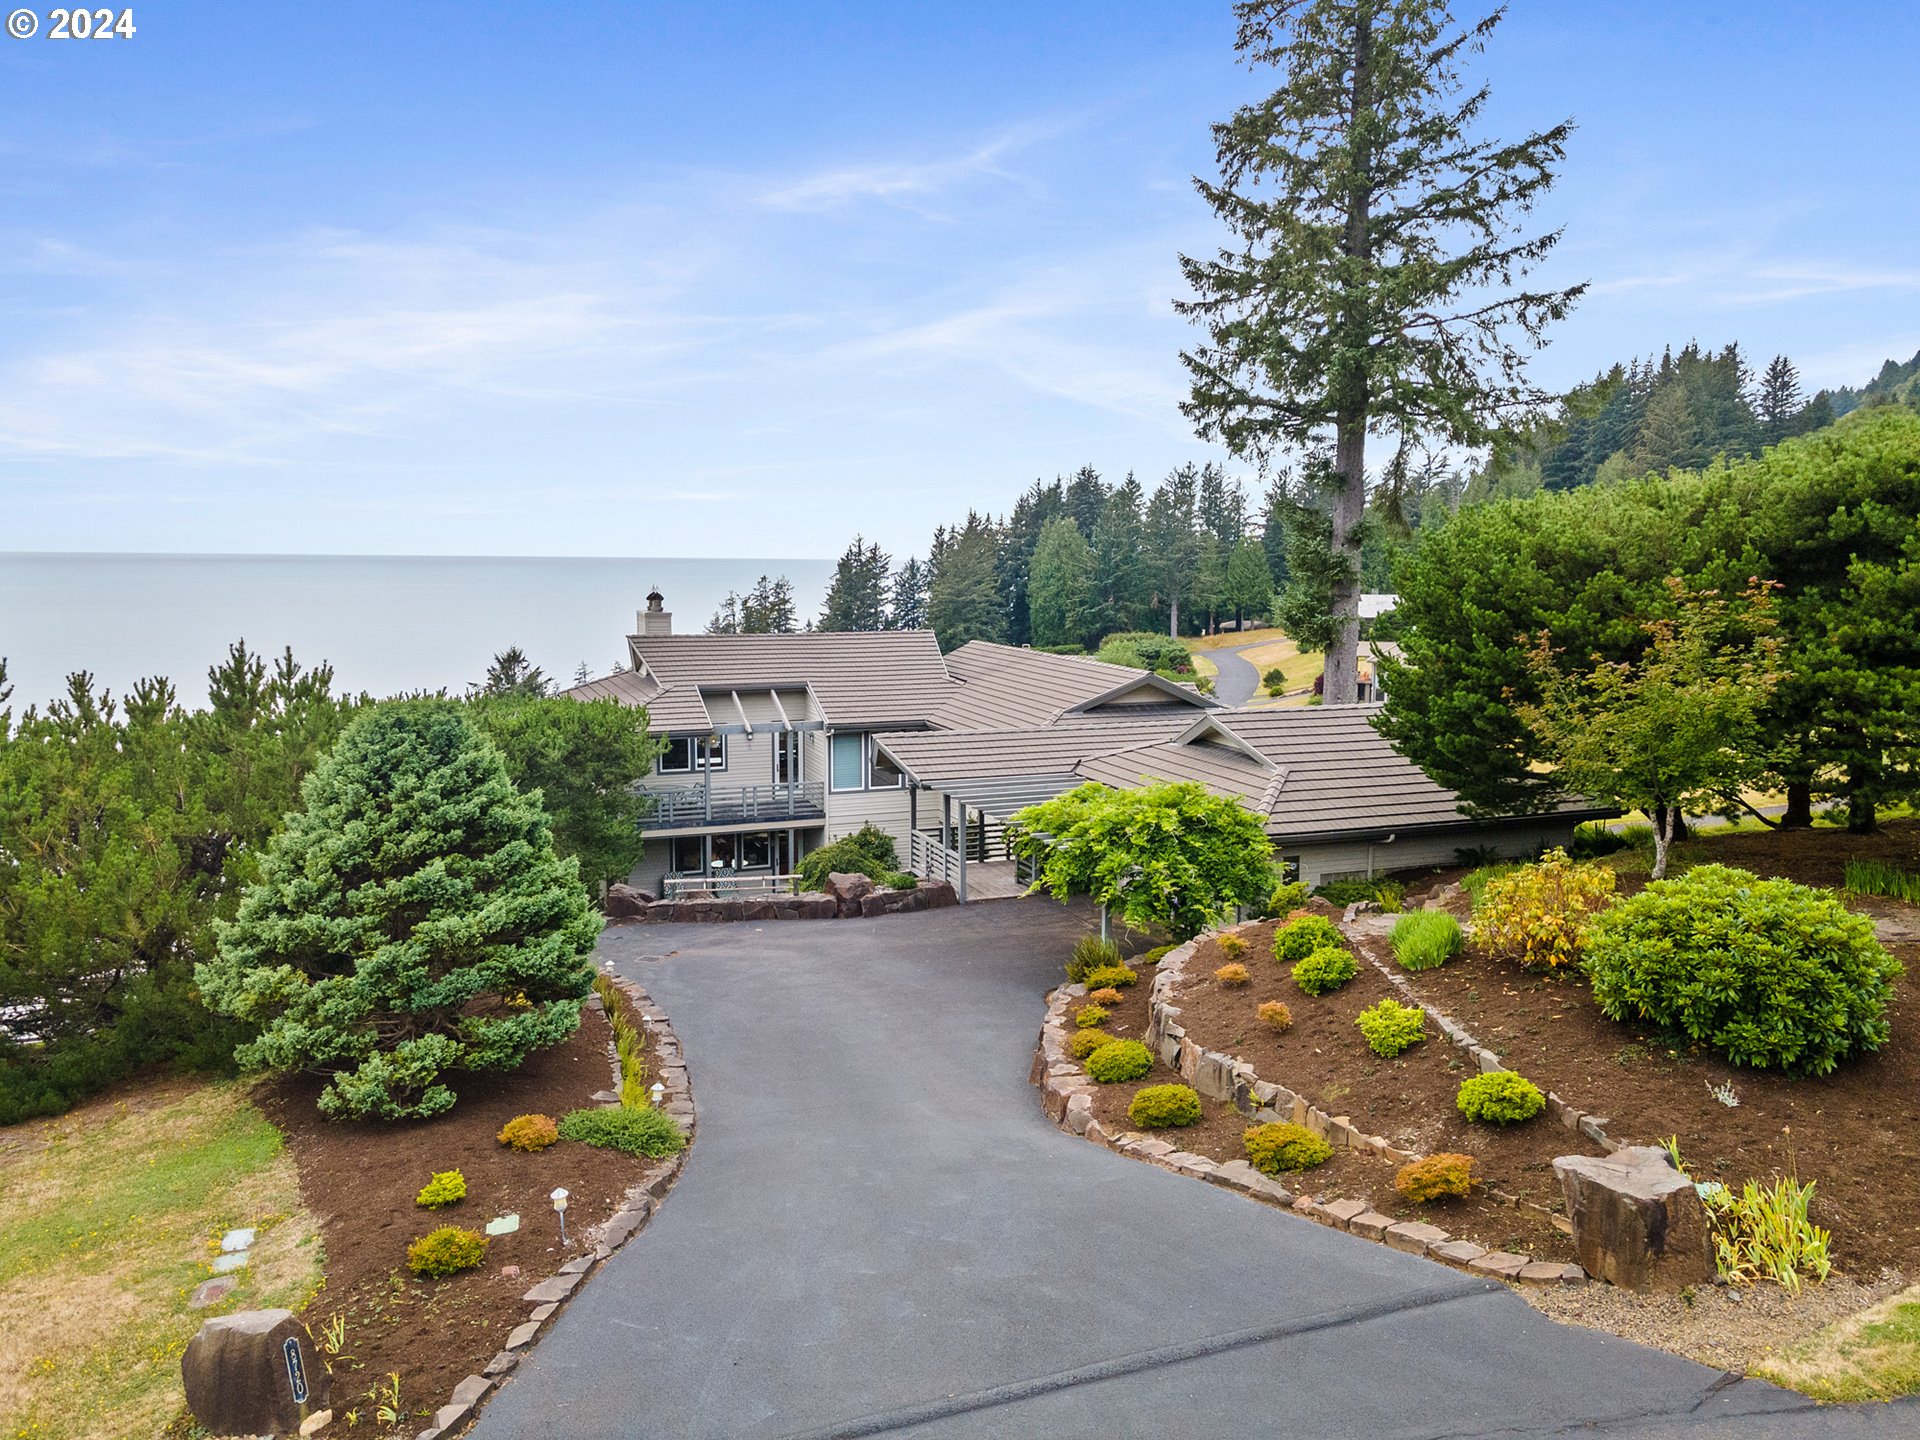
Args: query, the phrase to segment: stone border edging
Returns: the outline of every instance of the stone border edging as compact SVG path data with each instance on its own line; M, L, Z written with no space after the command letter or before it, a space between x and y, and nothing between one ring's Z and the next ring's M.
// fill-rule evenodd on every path
M671 1158L652 1162L626 1192L623 1207L580 1237L585 1252L561 1264L554 1275L533 1285L521 1299L531 1307L526 1321L510 1332L503 1348L477 1374L465 1377L415 1440L440 1440L474 1419L484 1399L513 1370L539 1336L543 1326L573 1294L600 1262L605 1261L644 1227L680 1173L694 1137L696 1113L683 1056L669 1021L639 984L622 979L605 964L601 969L652 1022L651 1032L659 1082L665 1086L661 1108L679 1123L689 1144ZM605 1010L598 996L590 996L586 1008ZM620 1081L615 1057L615 1089Z
M1527 1255L1489 1250L1423 1221L1396 1221L1356 1199L1321 1203L1307 1195L1295 1195L1243 1159L1221 1162L1178 1149L1166 1140L1130 1131L1111 1135L1092 1115L1093 1083L1066 1052L1069 1004L1087 993L1083 985L1067 984L1051 992L1030 1078L1043 1092L1043 1110L1059 1127L1136 1159L1238 1191L1336 1229L1457 1268L1498 1279L1535 1284L1585 1284L1589 1276L1578 1264L1538 1261ZM1419 1158L1353 1126L1348 1116L1330 1117L1287 1088L1261 1079L1247 1061L1199 1048L1176 1022L1180 1012L1167 998L1197 949L1198 938L1172 950L1160 960L1149 996L1149 1025L1145 1043L1200 1094L1223 1100L1259 1124L1291 1117L1335 1145L1406 1162Z

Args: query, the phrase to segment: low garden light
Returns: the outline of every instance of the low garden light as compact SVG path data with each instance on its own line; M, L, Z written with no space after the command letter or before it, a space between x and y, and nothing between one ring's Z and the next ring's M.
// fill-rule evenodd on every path
M664 1095L664 1086L661 1082L655 1081L650 1088L651 1099L654 1107L658 1108Z
M559 1220L560 1231L563 1247L569 1244L566 1234L565 1215L568 1206L569 1192L564 1188L556 1188L551 1193L551 1201Z

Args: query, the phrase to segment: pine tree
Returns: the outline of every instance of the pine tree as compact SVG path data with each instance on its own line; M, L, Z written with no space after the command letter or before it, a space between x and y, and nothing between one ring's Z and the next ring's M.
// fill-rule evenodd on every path
M903 630L924 629L927 625L927 582L926 567L916 558L910 557L894 574L888 610L888 628Z
M1281 445L1331 449L1335 484L1328 536L1334 558L1333 623L1323 679L1327 704L1352 703L1356 696L1361 527L1366 497L1366 437L1371 430L1475 445L1544 398L1524 382L1524 355L1509 339L1515 329L1536 344L1547 324L1565 314L1583 288L1539 292L1504 288L1552 249L1558 235L1512 238L1513 223L1550 185L1572 127L1565 123L1508 145L1470 137L1489 96L1484 86L1461 95L1459 60L1485 43L1501 12L1456 31L1443 0L1241 0L1236 47L1248 64L1278 67L1284 80L1276 92L1213 128L1221 179L1195 183L1234 239L1212 259L1181 258L1194 297L1177 308L1208 330L1208 343L1182 356L1193 377L1185 412L1203 435L1264 466Z
M964 528L947 532L930 588L928 617L943 652L974 640L1005 641L1006 621L1000 598L996 562L999 546L995 528L989 519L970 512Z
M539 799L514 790L500 755L456 705L434 700L381 705L352 724L306 785L304 806L270 844L260 880L245 891L235 921L219 926L219 955L195 970L209 1008L262 1028L235 1056L244 1065L328 1075L319 1108L333 1117L417 1118L442 1113L456 1102L450 1079L459 1072L507 1070L573 1034L593 976L590 954L600 929L572 862L558 859Z
M495 697L512 695L536 697L548 694L552 687L540 667L532 665L527 656L515 645L495 655L484 680L478 688L478 694Z
M1769 364L1762 376L1756 408L1765 444L1776 444L1794 434L1793 425L1805 405L1797 371L1786 355L1777 355Z
M1149 586L1146 561L1143 553L1142 488L1130 472L1122 483L1113 487L1104 503L1092 537L1092 602L1084 623L1089 640L1113 633L1139 629L1143 625Z
M887 603L891 561L875 544L868 544L857 535L837 564L835 575L830 583L818 629L825 631L873 631L887 628Z
M1029 590L1032 643L1037 646L1057 646L1084 642L1090 615L1095 611L1092 579L1093 553L1072 517L1064 513L1047 522L1033 555Z
M1199 469L1190 462L1169 473L1147 504L1145 518L1145 553L1153 587L1155 611L1167 616L1168 634L1176 636L1182 632L1181 602L1191 597L1200 559L1200 547L1196 524Z
M1066 485L1063 497L1064 510L1074 521L1085 539L1090 540L1109 493L1096 470L1090 465L1079 469Z

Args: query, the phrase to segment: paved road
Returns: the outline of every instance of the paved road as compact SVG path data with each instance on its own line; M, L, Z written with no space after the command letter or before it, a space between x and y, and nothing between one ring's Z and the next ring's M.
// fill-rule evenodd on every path
M1241 651L1272 643L1271 639L1247 645L1203 652L1217 666L1218 674L1215 680L1215 697L1228 706L1243 706L1253 699L1260 687L1260 675L1257 669L1241 655Z
M1024 1080L1047 986L1087 914L1042 899L864 921L614 929L602 953L647 985L673 1018L690 1063L701 1131L685 1172L652 1224L595 1275L481 1417L477 1440L690 1440L694 1437L1269 1437L1616 1436L1835 1437L1920 1434L1920 1406L1817 1412L1798 1397L1596 1333L1553 1325L1508 1290L1278 1212L1237 1195L1125 1159L1053 1129Z

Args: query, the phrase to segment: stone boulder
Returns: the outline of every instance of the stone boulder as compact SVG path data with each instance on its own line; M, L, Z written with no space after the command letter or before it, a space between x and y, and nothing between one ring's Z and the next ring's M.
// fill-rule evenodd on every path
M286 1309L241 1312L208 1320L183 1351L181 1366L187 1404L197 1424L216 1435L294 1434L310 1415L330 1408L330 1375L305 1326Z
M611 919L644 917L655 897L628 885L616 883L609 885L603 903L603 913Z
M958 901L954 887L951 883L943 881L938 883L928 884L924 883L913 893L924 901L922 908L939 908L957 905Z
M1572 1224L1576 1258L1589 1274L1625 1289L1673 1291L1710 1280L1714 1272L1707 1215L1692 1182L1673 1167L1665 1151L1657 1146L1624 1147L1607 1156L1562 1156L1553 1160Z
M840 917L852 917L862 914L861 902L877 888L874 881L863 873L833 872L828 875L825 882L825 893L837 902Z

